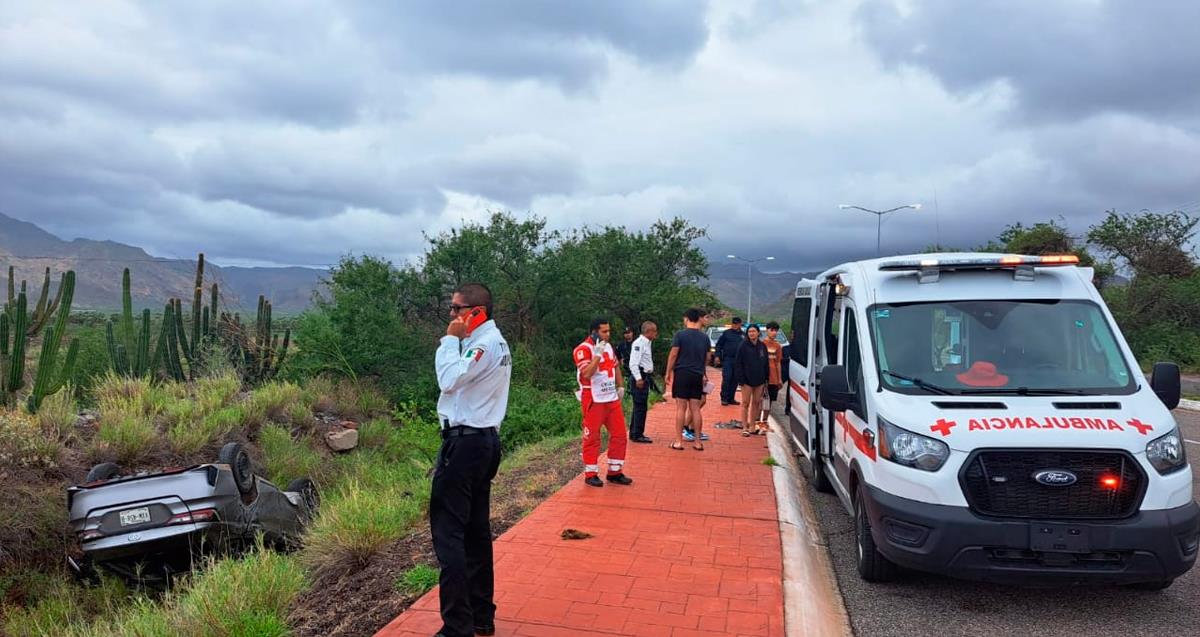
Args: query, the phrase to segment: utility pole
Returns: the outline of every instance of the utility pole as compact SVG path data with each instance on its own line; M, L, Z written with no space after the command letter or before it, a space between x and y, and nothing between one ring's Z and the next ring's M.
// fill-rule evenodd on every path
M887 210L879 211L866 208L855 205L843 204L838 205L839 209L855 209L874 214L877 218L877 257L881 255L881 222L883 215L900 210L910 208L917 210L921 209L922 205L918 203L910 204L898 206Z

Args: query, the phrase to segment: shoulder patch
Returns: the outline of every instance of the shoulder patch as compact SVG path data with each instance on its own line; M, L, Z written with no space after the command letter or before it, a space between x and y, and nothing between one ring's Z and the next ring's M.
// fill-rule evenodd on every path
M465 351L463 355L464 360L479 361L485 352L484 348L480 346L473 346Z

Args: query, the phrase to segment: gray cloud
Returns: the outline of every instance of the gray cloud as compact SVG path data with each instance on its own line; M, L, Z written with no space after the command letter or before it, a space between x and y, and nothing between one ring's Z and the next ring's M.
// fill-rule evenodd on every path
M859 11L865 39L888 65L908 64L930 70L953 92L976 91L1001 81L1014 89L1023 114L1037 120L1070 118L1114 111L1156 115L1191 113L1200 105L1200 82L1196 81L1200 58L1200 47L1195 46L1195 26L1200 23L1200 3L1175 0L1112 0L1055 2L995 0L923 0L913 3L907 16L890 0L867 0Z

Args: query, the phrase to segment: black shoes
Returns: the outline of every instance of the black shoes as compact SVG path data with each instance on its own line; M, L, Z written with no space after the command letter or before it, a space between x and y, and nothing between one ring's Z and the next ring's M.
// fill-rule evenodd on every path
M486 626L475 626L474 629L475 634L481 636L485 636L485 637L494 635L496 629L494 624Z
M598 476L587 476L584 481L588 486L597 487L604 487L603 483Z
M630 440L637 443L644 443L648 444L653 442L652 439L645 436L639 436L637 437L632 437Z
M611 474L606 477L606 481L622 485L631 485L633 482L633 480L622 473L615 474Z

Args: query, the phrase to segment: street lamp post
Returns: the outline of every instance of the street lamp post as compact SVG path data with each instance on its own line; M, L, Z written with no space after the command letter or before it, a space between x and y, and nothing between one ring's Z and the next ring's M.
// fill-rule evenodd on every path
M839 209L855 209L871 213L877 216L877 256L881 256L880 242L881 232L881 221L884 214L908 208L918 210L923 206L918 203L914 203L895 207L887 210L879 211L866 208L855 205L844 204L838 205Z
M753 264L762 261L774 260L773 256L762 257L755 259L747 259L731 254L727 258L744 262L747 264L748 282L747 314L745 323L749 325L751 321L752 282L752 270Z

